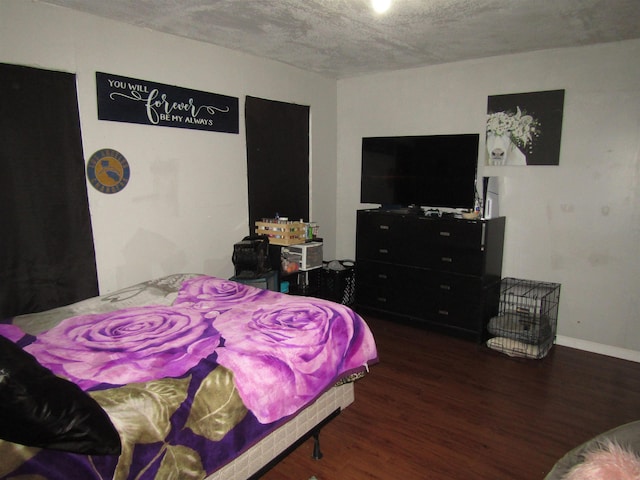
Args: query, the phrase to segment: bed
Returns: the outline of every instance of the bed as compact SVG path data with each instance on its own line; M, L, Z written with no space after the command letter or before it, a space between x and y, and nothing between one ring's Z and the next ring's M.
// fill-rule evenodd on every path
M26 478L67 479L72 471L74 478L101 479L141 479L166 478L222 480L250 478L306 435L316 434L321 426L354 401L353 382L365 374L378 357L373 337L364 320L348 307L321 299L286 295L206 275L177 274L138 284L109 294L39 313L19 316L0 322L0 399L4 405L0 417L0 478Z

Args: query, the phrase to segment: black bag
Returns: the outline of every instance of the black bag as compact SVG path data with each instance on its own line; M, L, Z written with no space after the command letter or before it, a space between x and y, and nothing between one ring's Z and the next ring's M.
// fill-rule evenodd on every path
M245 278L255 278L271 270L269 259L269 237L266 235L252 235L243 238L241 242L234 244L234 249L232 259L235 269L235 276Z

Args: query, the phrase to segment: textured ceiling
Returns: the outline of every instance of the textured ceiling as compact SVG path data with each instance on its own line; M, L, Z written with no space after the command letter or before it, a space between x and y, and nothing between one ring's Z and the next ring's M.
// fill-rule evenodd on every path
M42 0L49 3L143 27L258 55L334 78L340 78L376 72L416 67L476 58L552 48L578 46L636 38L640 38L640 0L392 0L391 10L382 15L374 13L368 0Z

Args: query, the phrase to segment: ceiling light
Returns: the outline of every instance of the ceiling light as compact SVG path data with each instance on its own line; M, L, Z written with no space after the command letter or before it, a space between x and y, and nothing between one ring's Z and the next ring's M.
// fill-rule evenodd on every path
M378 13L382 13L386 12L389 8L391 4L391 0L372 0L371 4L372 4L373 9Z

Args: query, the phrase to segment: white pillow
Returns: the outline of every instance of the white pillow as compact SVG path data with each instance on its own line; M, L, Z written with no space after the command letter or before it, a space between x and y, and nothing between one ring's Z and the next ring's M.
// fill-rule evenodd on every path
M541 351L540 346L526 343L511 338L501 337L493 337L486 342L487 346L492 349L506 354L513 357L530 358L538 359L543 357L548 352L544 351Z

